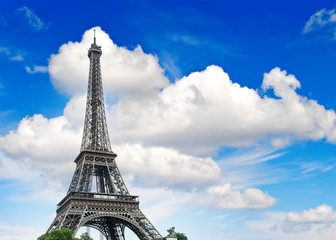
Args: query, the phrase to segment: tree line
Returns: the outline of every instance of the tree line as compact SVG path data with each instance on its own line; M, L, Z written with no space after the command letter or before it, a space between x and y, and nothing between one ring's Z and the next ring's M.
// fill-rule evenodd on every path
M49 232L51 233L47 233L40 236L37 240L93 240L93 238L91 238L87 232L81 234L80 238L73 238L73 230L71 230L67 228L63 228L61 229L54 229ZM177 238L177 240L188 240L188 238L182 233L175 233ZM166 238L163 239L166 240Z

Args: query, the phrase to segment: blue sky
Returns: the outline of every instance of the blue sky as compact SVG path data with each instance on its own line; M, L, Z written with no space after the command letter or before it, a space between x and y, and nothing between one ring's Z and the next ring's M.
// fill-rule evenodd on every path
M175 226L177 231L185 233L191 240L206 239L222 240L227 239L249 240L262 239L336 239L335 187L336 101L334 91L336 55L336 7L334 1L94 1L1 1L0 7L0 240L34 239L46 230L54 217L56 205L65 195L75 167L73 161L79 152L83 127L88 68L87 51L92 41L94 28L97 32L97 41L102 47L102 70L109 132L113 150L118 154L117 163L132 194L140 196L141 208L162 234L166 236L166 229Z

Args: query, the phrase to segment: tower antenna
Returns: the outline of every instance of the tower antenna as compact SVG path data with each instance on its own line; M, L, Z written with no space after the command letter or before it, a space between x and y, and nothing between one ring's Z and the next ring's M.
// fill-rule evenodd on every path
M94 43L96 46L96 29L94 29Z

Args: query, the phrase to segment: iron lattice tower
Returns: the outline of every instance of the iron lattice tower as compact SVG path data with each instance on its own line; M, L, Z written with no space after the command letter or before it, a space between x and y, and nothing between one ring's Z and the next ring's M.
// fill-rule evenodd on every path
M162 240L162 237L155 228L140 210L138 196L131 196L121 176L115 160L117 156L112 150L109 139L105 114L104 101L100 63L100 58L102 54L101 47L96 44L96 38L94 35L94 42L87 53L90 60L90 66L88 86L86 112L83 136L80 153L75 160L76 168L66 196L57 206L56 216L47 232L64 227L74 230L74 236L80 227L85 226L94 228L101 232L107 240L125 240L124 230L126 226L138 236L140 240Z

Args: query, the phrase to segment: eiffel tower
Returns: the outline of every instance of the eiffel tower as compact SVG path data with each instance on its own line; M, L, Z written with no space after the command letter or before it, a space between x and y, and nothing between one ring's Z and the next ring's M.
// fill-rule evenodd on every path
M73 230L75 235L80 227L84 226L96 229L108 240L125 240L125 229L126 227L135 233L140 240L163 240L160 234L140 210L138 196L134 196L130 194L123 180L115 161L117 154L113 152L110 144L105 114L102 80L100 66L100 58L102 54L101 47L96 44L96 37L94 32L94 41L88 52L88 56L90 60L90 66L88 86L86 112L83 136L80 153L75 160L76 167L68 192L64 199L59 202L56 212L57 214L47 232L65 227Z

